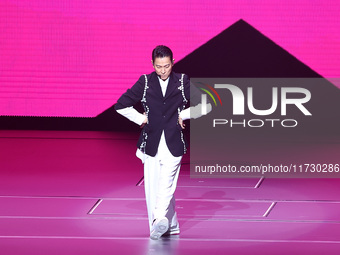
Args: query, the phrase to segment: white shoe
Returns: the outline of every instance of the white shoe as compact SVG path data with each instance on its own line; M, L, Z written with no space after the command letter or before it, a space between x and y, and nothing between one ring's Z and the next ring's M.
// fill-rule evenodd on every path
M150 234L150 238L154 240L158 240L166 231L167 233L167 231L169 227L169 222L167 218L165 217L161 217L163 218L156 219L153 224L152 227L151 233Z

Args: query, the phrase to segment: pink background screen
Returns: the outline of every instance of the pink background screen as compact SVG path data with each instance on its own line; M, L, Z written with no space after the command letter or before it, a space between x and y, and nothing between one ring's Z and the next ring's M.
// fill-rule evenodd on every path
M282 1L264 0L204 1L200 0L182 1L146 1L70 0L1 0L0 8L0 115L21 116L44 116L95 117L113 105L117 99L127 88L132 86L141 74L152 72L151 51L158 44L168 45L174 52L176 61L181 59L240 19L244 20L291 54L324 77L340 77L340 0L290 0Z

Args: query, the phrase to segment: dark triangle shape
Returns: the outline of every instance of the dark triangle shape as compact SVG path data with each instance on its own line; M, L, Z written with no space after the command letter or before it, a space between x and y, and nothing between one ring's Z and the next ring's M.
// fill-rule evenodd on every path
M315 72L265 36L260 32L243 20L239 20L203 45L198 48L174 65L174 71L179 72L184 72L191 77L228 77L243 78L274 77L278 78L289 77L321 77Z

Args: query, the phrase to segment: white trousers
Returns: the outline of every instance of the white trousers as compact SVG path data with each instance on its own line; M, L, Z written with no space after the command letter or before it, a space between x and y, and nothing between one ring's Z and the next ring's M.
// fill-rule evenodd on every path
M145 192L147 207L150 231L153 220L162 217L167 217L169 221L169 230L179 230L179 225L175 208L175 200L174 193L176 189L180 168L182 156L174 157L168 149L163 132L160 141L157 154L153 157L145 155L144 160L144 180Z

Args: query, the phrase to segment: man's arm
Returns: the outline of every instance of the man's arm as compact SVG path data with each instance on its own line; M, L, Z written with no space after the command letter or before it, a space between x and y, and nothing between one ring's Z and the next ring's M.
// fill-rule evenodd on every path
M184 77L184 86L185 94L187 98L188 98L190 94L190 101L191 106L181 111L179 115L179 123L184 130L185 124L182 122L184 121L191 118L195 119L199 118L208 113L212 110L212 106L210 102L207 102L204 106L201 101L201 97L202 93L201 92L195 85L191 84L189 77L186 74ZM203 114L202 107L205 107L205 114Z
M139 125L140 126L147 123L147 118L145 114L142 114L140 113L135 109L131 106L132 107L128 107L116 110L117 112L131 121Z
M139 113L133 106L142 99L143 94L145 85L145 78L143 74L139 79L135 84L135 85L126 91L118 100L115 106L115 110L120 114L128 119L133 122L141 126L142 125L146 123L147 123L147 117L143 114Z

